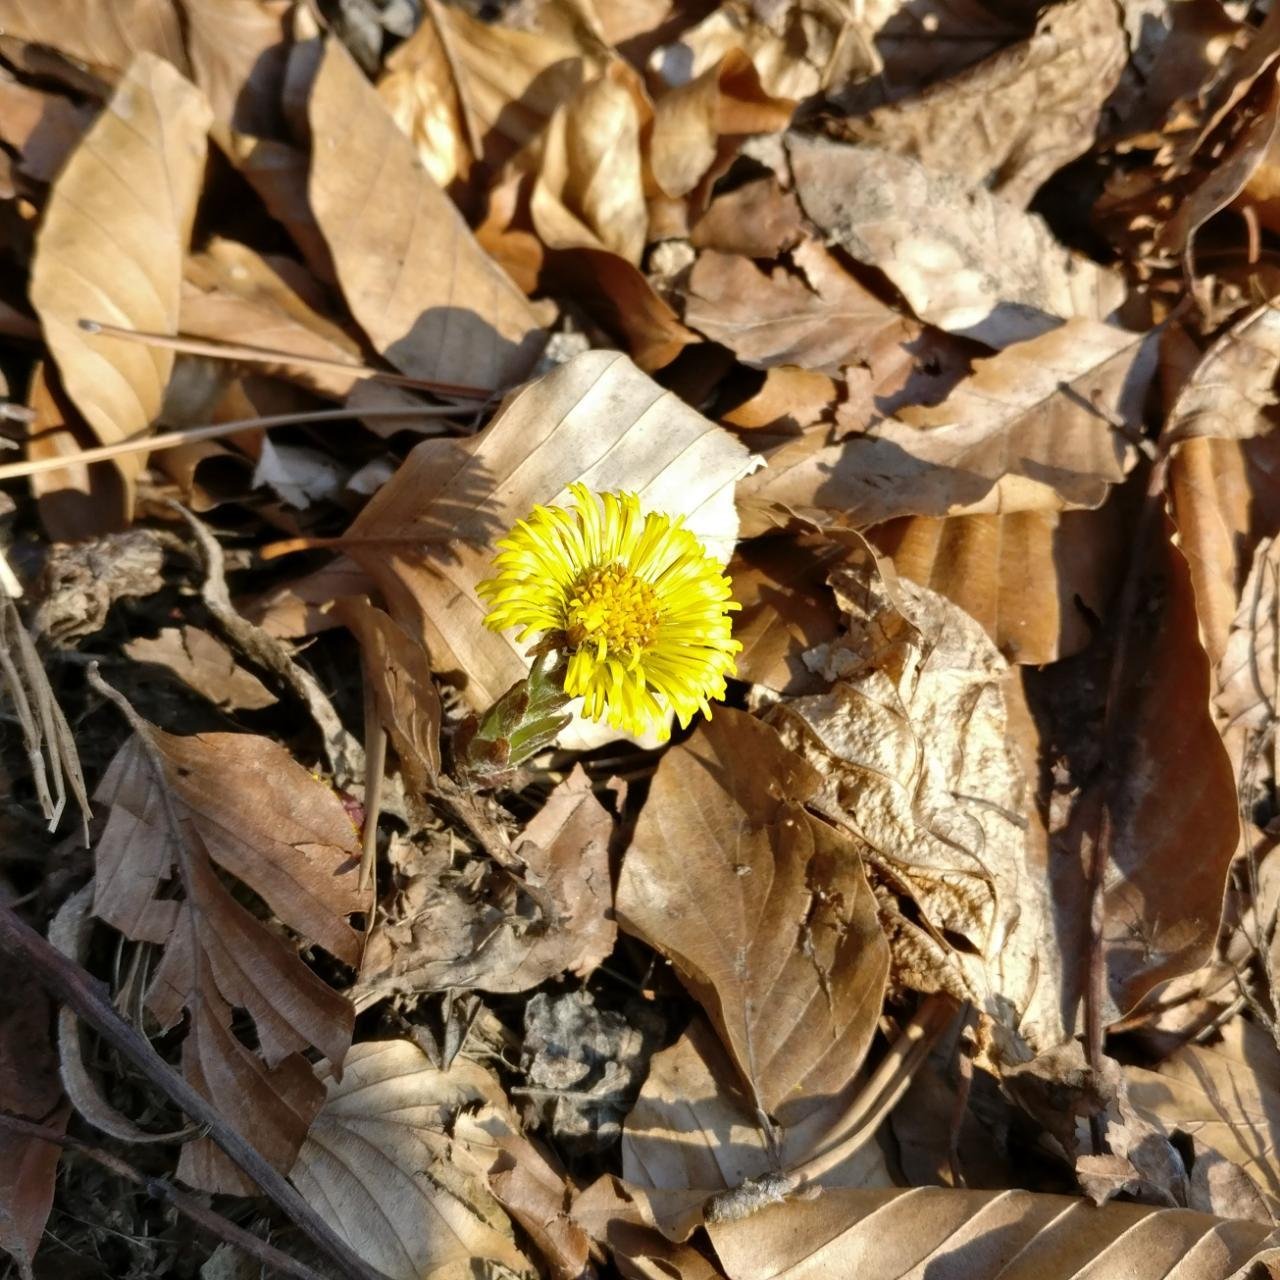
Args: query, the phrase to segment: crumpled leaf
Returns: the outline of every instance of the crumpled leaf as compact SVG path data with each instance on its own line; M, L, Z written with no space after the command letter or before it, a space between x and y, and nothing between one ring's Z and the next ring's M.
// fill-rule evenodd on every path
M862 1280L891 1280L913 1274L963 1275L966 1280L992 1280L1013 1274L1011 1268L1031 1265L1038 1280L1084 1280L1085 1276L1109 1275L1178 1280L1244 1280L1244 1269L1261 1246L1270 1242L1267 1229L1259 1224L1219 1219L1188 1211L1116 1203L1097 1209L1081 1198L1023 1191L975 1191L927 1188L880 1190L830 1190L817 1199L770 1206L741 1221L711 1224L708 1232L729 1280L811 1280L835 1274L856 1275Z
M593 794L591 783L580 765L553 790L545 805L525 827L525 838L515 851L525 864L525 894L504 871L496 873L496 884L481 884L488 896L476 891L476 868L457 873L451 856L443 866L429 861L424 873L408 877L401 898L372 933L360 979L361 1001L393 993L477 988L495 992L522 992L569 971L586 978L611 953L616 939L608 856L614 821Z
M418 445L350 527L342 548L376 580L397 620L425 644L437 673L464 677L463 697L480 711L526 674L530 662L510 633L495 634L482 626L486 608L473 589L488 574L494 542L539 504L565 503L568 484L581 480L596 491L637 491L643 508L681 515L712 553L727 560L736 535L733 483L751 467L751 456L736 440L654 383L617 352L595 351L580 355L513 394L484 432L471 440L430 440Z
M830 579L846 618L847 633L812 652L807 662L833 681L828 692L791 699L770 712L784 743L803 758L820 780L810 803L842 829L866 865L894 956L893 978L899 986L971 1000L994 1022L994 1059L1011 1064L1030 1056L1027 1046L1055 1044L1057 1030L1029 1006L1058 982L1052 960L1043 960L1050 926L1046 888L1029 855L1025 822L1026 782L1014 747L1003 683L1006 665L978 623L949 602L919 587L886 579L869 559L834 570Z
M1135 434L1141 430L1143 402L1155 365L1156 347L1151 335L1135 334L1080 319L975 363L975 370L941 405L908 407L864 433L828 445L807 436L776 451L768 468L743 484L740 499L751 504L838 511L849 525L864 526L905 515L948 515L1056 510L1099 506L1133 463L1137 452L1117 427L1122 423Z
M1000 348L1038 336L1069 318L1105 320L1125 300L1125 286L1117 275L1061 246L1042 219L956 175L930 169L917 160L869 147L857 147L791 134L786 144L798 196L806 215L856 259L884 271L921 320Z
M537 1273L515 1243L509 1221L469 1161L469 1143L454 1144L453 1127L466 1111L482 1106L509 1117L505 1096L497 1080L479 1065L459 1056L447 1072L432 1067L420 1048L405 1040L369 1041L352 1047L339 1081L326 1063L318 1071L328 1095L302 1146L290 1176L300 1191L366 1263L392 1280L467 1280L486 1264L531 1280ZM482 1129L470 1125L471 1142L486 1142ZM513 1118L507 1127L519 1132Z
M159 411L174 359L171 351L89 334L78 326L83 318L154 332L174 333L178 321L183 252L190 234L205 163L206 135L212 116L204 97L167 62L145 52L132 63L109 104L78 146L52 189L37 242L30 294L67 393L102 443L113 443L148 432ZM129 489L145 465L146 454L128 454L114 462Z
M155 638L138 637L125 644L124 651L137 662L156 664L167 669L215 705L228 710L245 709L253 710L272 705L278 700L257 677L237 664L233 655L222 643L205 631L187 624L181 628L164 628Z
M1046 9L1031 37L940 83L928 87L917 96L883 106L863 117L839 121L836 130L842 139L882 148L919 161L930 173L956 175L975 187L985 187L1017 208L1025 208L1045 180L1091 147L1104 105L1119 81L1128 57L1128 46L1118 7L1109 0L1068 0Z
M1280 540L1270 537L1259 544L1217 672L1217 705L1225 721L1224 732L1242 728L1260 734L1267 729L1274 717L1277 698L1277 673L1280 667Z
M186 1010L190 1021L183 1045L183 1073L278 1168L288 1168L323 1097L301 1052L310 1045L340 1063L351 1041L353 1008L301 961L283 939L238 902L214 870L215 863L254 891L284 924L352 966L359 959L360 939L346 918L369 905L355 884L360 842L339 797L270 740L249 735L215 734L177 737L146 726L150 748L135 734L117 754L95 794L111 811L96 850L95 914L132 939L166 947L147 989L146 1006L164 1028L176 1026ZM251 1185L207 1138L183 1146L178 1177L204 1189L247 1194ZM232 1031L232 1009L244 1008L253 1019L261 1054L249 1050ZM172 880L183 888L181 898L165 893Z
M342 44L329 39L309 99L309 123L318 144L313 152L309 190L311 207L332 253L341 287L352 312L379 351L403 373L428 380L488 390L507 387L527 374L545 342L541 324L527 300L505 273L480 249L455 206L423 168L413 149Z
M1197 1151L1203 1146L1240 1168L1255 1183L1273 1213L1280 1210L1280 1078L1275 1043L1262 1029L1240 1018L1224 1023L1220 1040L1213 1044L1188 1044L1153 1071L1134 1066L1124 1068L1130 1104L1142 1117L1168 1136L1180 1132L1194 1138Z
M853 844L804 810L821 786L821 775L784 747L774 730L743 713L724 708L662 759L623 862L615 903L620 924L667 956L712 1020L731 1055L755 1109L786 1124L796 1124L849 1082L870 1046L884 991L889 954Z

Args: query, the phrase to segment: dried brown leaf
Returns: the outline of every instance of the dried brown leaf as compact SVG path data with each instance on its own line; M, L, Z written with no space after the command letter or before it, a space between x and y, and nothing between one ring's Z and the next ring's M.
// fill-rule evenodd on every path
M473 589L488 572L494 542L538 503L564 502L568 485L580 479L597 491L624 489L639 493L643 507L687 516L687 525L726 560L737 532L732 504L734 483L752 464L745 447L663 389L614 351L582 354L511 396L489 427L473 440L429 440L419 445L351 526L343 548L374 577L397 620L425 644L438 674L465 678L464 697L481 710L527 672L529 660L511 635L491 632L482 626L486 608Z
M755 258L777 258L801 239L803 228L799 206L794 193L783 189L775 176L769 175L746 182L713 198L707 210L692 227L690 239L695 248Z
M1224 731L1240 728L1261 735L1275 721L1277 701L1277 675L1280 669L1280 541L1270 538L1260 543L1217 669L1217 705L1225 720Z
M745 1084L754 1110L796 1124L849 1082L869 1048L883 996L889 956L871 893L851 843L805 812L804 804L822 784L818 773L784 748L774 731L744 713L722 709L689 740L663 757L622 866L616 898L621 925L666 955L715 1024Z
M966 1280L994 1280L1022 1272L1044 1280L1083 1280L1087 1276L1175 1277L1179 1280L1227 1280L1246 1265L1269 1236L1260 1224L1219 1219L1189 1211L1113 1203L1099 1210L1083 1199L1023 1191L968 1191L934 1188L876 1191L835 1189L812 1201L795 1200L738 1221L711 1225L711 1240L730 1280L772 1280L776 1277L810 1280L835 1274L858 1275L861 1280L884 1280L914 1274L963 1275Z
M498 1081L478 1064L458 1057L448 1071L435 1070L420 1049L406 1040L370 1041L353 1047L339 1081L325 1063L319 1071L329 1096L312 1125L290 1176L303 1194L365 1262L391 1280L455 1280L495 1271L527 1278L537 1274L513 1241L510 1223L480 1177L467 1168L468 1142L455 1151L454 1125L464 1112L480 1104L509 1117L506 1100ZM472 1126L473 1142L485 1138ZM509 1129L519 1132L513 1117Z
M173 352L89 334L78 325L85 318L163 334L177 330L183 251L189 237L203 175L210 111L201 94L169 64L145 52L132 63L108 105L73 154L52 189L37 242L30 295L68 395L102 442L113 443L147 433L159 412L173 363ZM115 462L131 496L133 482L145 465L146 454L129 454Z
M228 710L259 709L275 704L277 700L256 676L236 664L233 654L220 642L203 630L188 625L181 628L165 628L155 638L135 638L124 645L124 652L136 661L164 667L215 705Z
M792 134L787 149L801 206L823 232L857 259L883 271L922 320L998 347L1032 338L1073 317L1102 321L1120 305L1127 291L1119 276L1060 246L1043 220L962 177L928 168L916 160L869 147L848 146Z
M281 745L251 735L223 734L177 737L145 725L116 755L95 796L112 810L97 847L94 913L132 939L166 945L147 991L147 1006L163 1027L173 1027L187 1010L190 1020L183 1046L183 1072L277 1167L288 1168L322 1098L302 1052L309 1044L340 1063L350 1042L354 1013L278 936L234 898L214 869L214 862L253 890L284 924L349 964L357 962L361 940L346 918L367 905L355 886L360 842L338 795L295 762ZM178 1176L205 1189L242 1191L249 1185L206 1138L184 1146ZM261 1056L248 1049L232 1031L232 1009L245 1009L253 1019ZM175 878L184 896L160 896Z
M841 121L836 130L843 139L882 148L919 161L929 173L955 175L975 188L985 187L1018 209L1025 208L1047 178L1092 147L1104 105L1118 83L1128 57L1127 41L1117 6L1109 0L1067 0L1046 10L1031 38L998 53L978 65L924 90L917 96L881 107L864 117Z
M768 468L745 482L740 493L745 505L834 510L853 526L866 526L904 515L947 515L1057 510L1099 506L1135 461L1135 451L1118 427L1137 432L1157 350L1150 335L1135 334L1079 319L976 363L973 375L959 384L944 402L932 407L906 407L865 434L827 445L809 435L775 452Z
M284 85L290 0L180 0L194 82L202 89L220 123L251 134L273 136L284 129L280 100Z
M526 376L546 341L539 320L522 293L478 245L458 211L428 173L345 48L337 40L329 40L308 103L310 127L318 143L313 154L309 192L314 215L327 240L347 302L377 349L401 371L423 379L489 389L504 388Z
M36 181L48 183L52 181L70 153L78 143L93 117L89 112L64 97L42 92L21 83L5 72L0 74L0 138L21 156L21 171Z

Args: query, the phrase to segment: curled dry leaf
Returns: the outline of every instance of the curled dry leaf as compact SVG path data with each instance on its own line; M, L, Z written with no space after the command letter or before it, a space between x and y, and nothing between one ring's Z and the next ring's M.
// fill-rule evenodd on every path
M165 668L215 705L226 710L259 709L275 704L277 700L256 676L239 666L230 650L207 632L188 625L181 628L165 628L154 638L136 638L125 644L124 651L137 662L154 664Z
M977 362L973 373L939 406L901 408L898 415L842 442L816 445L808 435L773 454L768 468L741 486L744 504L835 510L849 525L864 526L905 515L947 515L1057 510L1099 506L1132 465L1137 453L1120 428L1137 435L1141 431L1143 402L1155 365L1156 347L1151 335L1133 334L1090 321L1078 320Z
M584 979L611 953L616 939L608 856L614 821L596 798L582 766L576 766L525 828L525 838L516 851L526 867L521 887L505 871L490 874L486 897L477 892L475 868L457 873L451 853L406 876L401 898L371 935L356 997L361 1006L392 993L474 988L505 993L527 990L568 971Z
M309 191L312 210L332 253L341 287L352 312L379 351L402 372L424 379L490 390L509 386L527 375L545 340L539 320L522 293L478 245L459 212L428 173L345 48L333 38L328 41L309 99L309 123L317 144L312 159Z
M1022 766L1012 744L1003 680L1006 665L978 623L948 601L921 588L882 577L869 557L832 572L831 581L846 616L847 633L810 654L809 662L834 682L827 693L791 699L770 713L785 743L800 754L820 780L811 802L842 827L867 868L893 948L895 982L920 991L945 991L974 1004L992 1020L995 1061L1011 1064L1056 1041L1057 1027L1028 1012L1032 996L1053 988L1059 979L1047 945L1049 922L1047 892L1028 855ZM965 939L962 949L945 939Z
M1220 1219L1189 1211L1115 1203L1099 1209L1083 1199L1022 1191L968 1191L934 1188L829 1191L814 1201L793 1200L739 1221L712 1224L707 1230L729 1280L816 1280L836 1274L858 1276L860 1280L892 1280L912 1274L964 1275L965 1280L996 1280L1022 1271L1043 1280L1084 1280L1087 1276L1121 1275L1172 1280L1232 1280L1268 1239L1268 1229L1260 1224Z
M913 158L934 174L953 174L976 187L986 187L1016 207L1025 208L1046 179L1089 149L1094 141L1104 105L1118 83L1129 54L1118 8L1107 0L1069 0L1046 9L1032 37L911 98L879 108L863 118L839 122L840 137Z
M184 1073L275 1166L287 1170L323 1097L302 1051L311 1045L340 1064L351 1041L352 1007L305 965L281 937L239 903L214 870L214 863L253 890L285 925L351 966L358 960L360 939L346 918L368 906L355 886L360 843L339 796L294 761L283 747L265 738L231 733L176 737L139 722L139 729L115 757L95 795L111 812L95 852L95 914L132 939L166 947L146 993L146 1007L165 1029L190 1016L182 1053ZM247 1193L250 1185L207 1138L184 1145L178 1171L183 1180L207 1190ZM248 1049L231 1029L235 1008L247 1010L256 1029L259 1054ZM183 896L166 896L166 887L176 879Z
M515 1243L509 1221L473 1167L476 1157L452 1133L462 1113L482 1105L509 1117L505 1096L496 1079L480 1066L459 1056L447 1072L434 1069L420 1049L406 1040L371 1041L352 1047L340 1081L326 1063L318 1071L328 1096L300 1149L291 1177L301 1192L365 1262L391 1280L465 1280L483 1266L530 1279L537 1274ZM469 1127L474 1140L493 1142L476 1126ZM513 1118L507 1128L519 1132Z
M794 1125L849 1083L870 1046L884 993L889 954L870 891L853 843L807 813L805 803L821 789L820 774L785 748L775 732L751 716L725 708L662 759L623 863L615 902L620 923L668 957L721 1034L757 1113Z
M1272 1214L1280 1211L1280 1076L1274 1041L1262 1029L1238 1018L1223 1025L1221 1040L1212 1044L1187 1044L1155 1071L1125 1067L1129 1102L1142 1118L1168 1136L1180 1133L1193 1137L1198 1153L1202 1147L1237 1166L1257 1186Z
M801 206L832 243L838 243L856 259L883 271L922 320L999 348L1034 337L1071 318L1104 320L1125 300L1125 285L1115 274L1062 247L1042 219L960 177L932 170L915 160L870 147L848 146L792 134L786 148Z
M494 543L537 504L565 503L568 485L579 480L595 491L626 490L638 493L643 508L686 516L686 524L718 557L726 560L736 537L733 486L752 464L744 446L638 371L624 355L595 350L578 356L512 395L487 429L473 440L429 440L419 445L350 527L343 549L373 576L398 621L426 645L436 671L446 678L462 678L465 699L482 710L528 671L529 661L510 633L495 634L482 626L487 610L473 589L488 574Z
M1259 544L1217 672L1217 706L1224 719L1224 732L1240 729L1261 735L1273 722L1277 703L1277 673L1280 669L1280 540L1270 538Z
M158 415L173 363L173 352L86 333L78 324L85 318L152 332L174 333L178 322L183 252L189 237L204 168L210 111L201 94L168 63L145 52L132 63L108 105L73 154L52 188L37 241L30 294L67 393L102 443L114 443L146 433ZM129 454L115 462L129 489L146 462L143 454Z

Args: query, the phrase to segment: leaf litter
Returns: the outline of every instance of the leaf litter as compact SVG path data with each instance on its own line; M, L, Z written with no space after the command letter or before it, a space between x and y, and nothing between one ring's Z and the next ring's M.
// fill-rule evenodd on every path
M840 0L518 0L226 0L0 0L0 322L2 365L0 949L22 981L0 1000L0 1244L16 1276L229 1275L250 1257L296 1274L400 1277L1155 1276L1241 1278L1280 1270L1277 539L1280 529L1275 153L1280 21L1239 3L847 4ZM589 579L550 583L581 551L544 545L534 602L567 593L546 641L485 625L497 544L537 507L564 507L579 484L689 529L731 589L736 671L710 713L673 722L665 695L604 725L565 693L561 651L627 652L608 699L663 652L635 544Z

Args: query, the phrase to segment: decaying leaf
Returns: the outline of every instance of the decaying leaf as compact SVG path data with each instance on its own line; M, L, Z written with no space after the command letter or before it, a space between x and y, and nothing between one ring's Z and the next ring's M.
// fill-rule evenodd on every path
M752 465L745 447L641 373L623 355L601 351L582 354L512 396L486 430L472 441L432 440L419 445L351 526L343 547L378 583L393 615L413 635L424 640L435 670L444 678L461 679L465 698L482 710L528 671L529 660L509 633L498 635L484 628L485 605L475 596L474 587L487 574L495 541L538 504L564 503L568 485L580 479L596 491L627 490L639 493L643 508L686 516L686 523L716 555L727 559L736 530L733 485Z
M1275 719L1277 702L1277 677L1280 667L1280 542L1271 537L1259 545L1217 672L1217 705L1225 720L1226 731L1241 728L1262 735Z
M106 109L84 137L54 185L37 242L30 294L66 391L102 442L116 442L145 433L158 415L173 363L173 352L86 333L78 324L83 318L162 334L175 331L178 321L183 254L192 226L206 153L206 135L212 116L204 97L167 62L145 52L132 63ZM115 462L129 487L145 465L145 455L129 454Z
M331 251L347 303L374 345L402 372L428 380L489 390L506 388L527 375L545 340L540 322L522 293L477 245L460 214L416 157L412 143L402 134L343 46L329 40L309 100L309 126L320 142L313 156L309 190L312 209Z
M787 152L802 208L827 236L858 260L885 272L921 320L998 347L1036 337L1068 318L1106 320L1124 300L1125 288L1118 276L1063 248L1040 218L959 177L930 170L916 160L868 147L855 147L793 134L788 138Z
M364 1261L391 1280L460 1280L475 1275L478 1266L500 1274L532 1278L536 1273L515 1242L509 1221L483 1182L456 1154L451 1131L462 1112L480 1105L507 1114L506 1099L496 1079L476 1063L458 1057L447 1072L433 1068L422 1051L406 1040L370 1041L353 1047L340 1080L325 1063L318 1072L328 1095L301 1148L291 1176L307 1200L324 1215Z
M358 960L360 939L346 918L368 905L355 887L360 842L338 795L295 762L282 745L252 735L220 734L177 737L145 725L118 752L95 795L111 812L97 847L94 913L130 938L166 947L147 990L146 1007L164 1029L190 1018L182 1052L184 1073L276 1166L288 1169L323 1096L301 1051L311 1045L340 1064L350 1043L354 1014L349 1003L305 965L283 939L236 900L214 869L214 863L253 890L284 924L351 966ZM245 1193L250 1185L207 1138L184 1145L178 1175L196 1187ZM260 1052L247 1048L232 1030L233 1009L245 1009L253 1021ZM171 881L182 887L182 897L165 896Z
M616 897L619 921L668 957L721 1033L756 1110L785 1124L797 1123L848 1083L868 1050L884 988L889 953L854 846L803 807L821 786L821 775L785 748L773 730L743 713L724 709L662 760L623 864Z
M230 650L207 632L189 625L182 628L165 628L154 638L137 638L124 645L125 652L136 661L155 664L167 669L217 706L227 709L260 709L273 704L278 700L252 673L239 666Z

